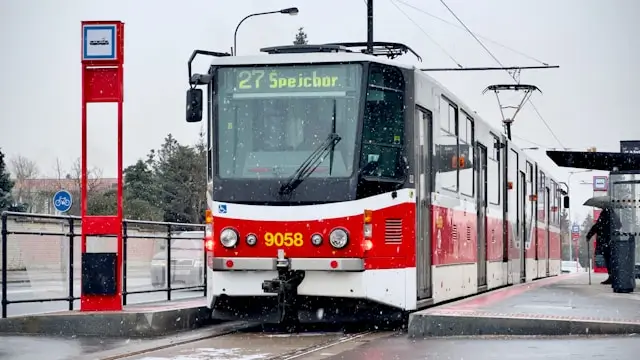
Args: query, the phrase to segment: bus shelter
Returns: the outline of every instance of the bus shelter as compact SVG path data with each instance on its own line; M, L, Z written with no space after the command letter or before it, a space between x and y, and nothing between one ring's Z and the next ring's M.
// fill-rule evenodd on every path
M626 262L618 264L626 268L631 268L631 272L635 272L635 277L640 277L640 223L640 154L634 151L626 152L621 141L621 152L593 152L561 151L553 150L547 151L547 155L560 167L609 171L608 193L614 213L618 216L622 224L621 229L616 229L612 235L613 241L620 244L620 251L625 252L625 257L619 261Z

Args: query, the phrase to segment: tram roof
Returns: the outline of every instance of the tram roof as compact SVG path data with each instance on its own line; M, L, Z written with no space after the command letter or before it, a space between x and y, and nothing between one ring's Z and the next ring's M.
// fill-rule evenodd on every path
M245 65L261 65L298 64L331 63L367 62L374 62L411 70L418 69L414 65L406 64L379 56L375 56L359 53L340 52L342 53L312 53L290 54L267 54L243 56L230 56L213 58L211 65L218 66Z

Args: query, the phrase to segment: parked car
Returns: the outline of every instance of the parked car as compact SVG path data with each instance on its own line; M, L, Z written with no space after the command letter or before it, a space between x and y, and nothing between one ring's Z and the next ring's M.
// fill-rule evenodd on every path
M561 272L564 273L570 273L585 272L585 269L576 261L562 261L561 266Z
M204 277L204 231L186 231L172 236L170 260L171 266L171 284L180 283L185 287L202 285ZM167 274L167 254L166 245L163 245L160 252L154 255L151 262L151 283L154 288L161 288L167 286L166 276Z

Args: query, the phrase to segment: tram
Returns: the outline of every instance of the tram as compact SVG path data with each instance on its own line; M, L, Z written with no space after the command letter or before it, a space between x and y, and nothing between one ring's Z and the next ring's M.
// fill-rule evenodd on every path
M365 43L338 44L282 46L262 49L259 56L239 56L195 50L189 62L190 88L187 92L187 122L201 122L205 100L208 141L207 280L207 301L215 319L255 318L268 323L355 320L374 317L394 319L427 306L513 284L561 274L560 212L568 202L557 181L498 129L491 127L461 100L425 72L389 58L413 50L400 43L375 43L373 55L359 50ZM196 55L212 55L213 60L207 74L192 74L191 63Z

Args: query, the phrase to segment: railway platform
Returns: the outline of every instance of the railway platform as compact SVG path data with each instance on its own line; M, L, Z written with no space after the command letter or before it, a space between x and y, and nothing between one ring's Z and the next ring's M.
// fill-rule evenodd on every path
M123 311L113 312L93 312L65 311L42 314L37 314L11 317L0 319L0 335L17 334L31 334L63 336L78 336L101 337L132 338L153 337L171 334L184 330L197 328L209 321L205 297L195 299L177 300L143 304L128 305L124 307Z
M578 273L558 276L496 290L473 297L411 314L408 327L408 332L411 337L496 335L546 335L551 336L570 335L623 334L640 334L640 292L626 294L614 293L609 285L600 285L606 274L592 274L591 286L588 281L588 273Z

